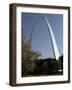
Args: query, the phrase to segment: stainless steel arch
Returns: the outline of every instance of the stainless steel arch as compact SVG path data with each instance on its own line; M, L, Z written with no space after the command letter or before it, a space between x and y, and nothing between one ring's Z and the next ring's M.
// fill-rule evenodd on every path
M32 29L30 37L30 43L31 43L34 30L34 28L38 20L42 19L46 24L48 29L47 29L49 33L52 45L53 53L57 61L59 58L59 53L58 49L54 35L52 28L47 18L43 17L43 16L39 17L38 17L34 23L32 27Z

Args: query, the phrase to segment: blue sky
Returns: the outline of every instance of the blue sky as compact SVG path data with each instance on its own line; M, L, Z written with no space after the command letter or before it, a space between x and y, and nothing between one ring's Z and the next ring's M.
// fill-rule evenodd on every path
M22 31L23 29L22 33L23 31L23 37L24 37L28 40L29 40L31 33L33 24L36 20L38 17L42 16L47 18L50 23L53 30L53 31L56 41L60 56L63 54L63 15L61 14L50 14L36 13L26 13L22 12L21 21L22 28L21 26L22 29L23 27ZM32 49L35 51L39 51L41 54L42 55L38 58L43 58L41 59L48 58L53 58L54 56L51 43L49 32L48 33L47 27L45 22L42 21L44 20L38 20L34 28L33 36L32 37L32 41L31 46L32 44Z

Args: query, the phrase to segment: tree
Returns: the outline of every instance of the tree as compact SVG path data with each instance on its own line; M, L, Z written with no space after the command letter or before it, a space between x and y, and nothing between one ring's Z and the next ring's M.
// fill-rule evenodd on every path
M38 52L33 51L31 46L29 42L24 39L22 41L22 76L30 72L33 72L34 71L35 63L35 59L36 61L41 54Z

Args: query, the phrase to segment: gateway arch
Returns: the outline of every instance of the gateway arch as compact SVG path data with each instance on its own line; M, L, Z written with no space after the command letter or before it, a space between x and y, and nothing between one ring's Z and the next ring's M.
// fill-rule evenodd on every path
M29 39L30 43L31 44L33 33L35 29L34 29L37 22L40 20L44 21L47 26L47 30L49 33L51 41L53 52L55 59L58 60L59 58L59 53L57 45L53 31L51 26L47 18L42 16L40 17L38 17L35 21L32 27L31 35L30 36L30 41Z

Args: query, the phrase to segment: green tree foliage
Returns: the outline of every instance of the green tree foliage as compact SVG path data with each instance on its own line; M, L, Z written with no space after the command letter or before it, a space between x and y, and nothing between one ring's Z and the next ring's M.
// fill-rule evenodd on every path
M26 74L30 72L33 72L34 70L35 64L35 60L39 59L38 58L41 54L38 52L33 51L31 46L29 42L24 39L22 41L22 73Z

